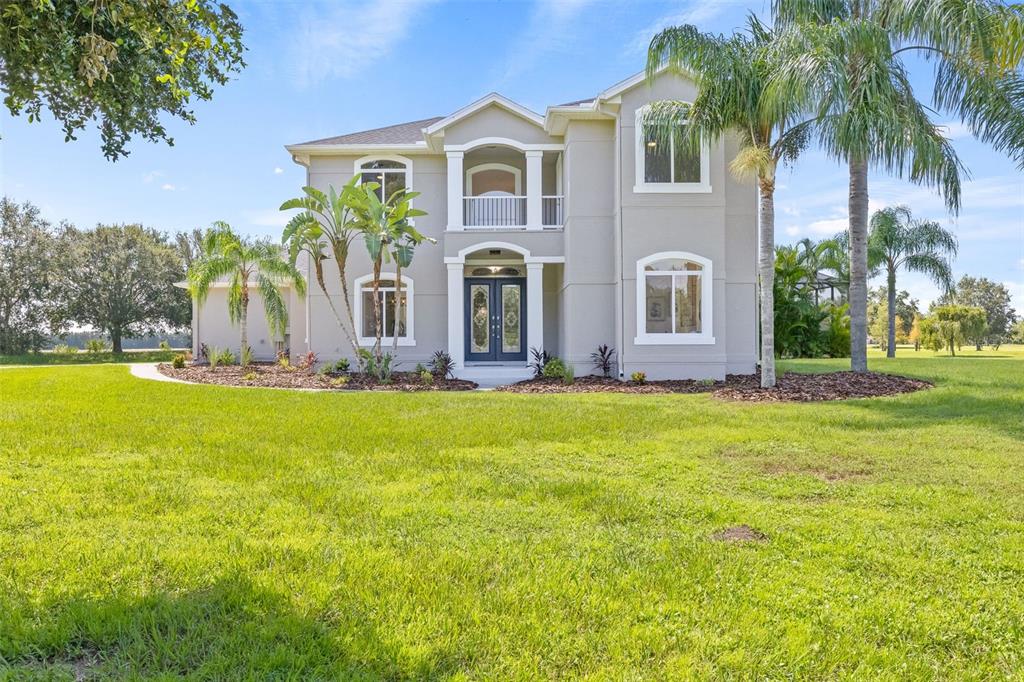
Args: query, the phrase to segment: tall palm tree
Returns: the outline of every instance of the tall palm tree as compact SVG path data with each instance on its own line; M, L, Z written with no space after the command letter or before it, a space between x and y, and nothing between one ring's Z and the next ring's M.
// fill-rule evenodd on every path
M955 236L935 221L915 219L907 206L897 206L880 209L872 216L869 240L869 249L885 267L887 274L888 338L887 357L895 358L896 278L899 268L927 275L939 286L947 291L953 286L950 259L956 255L958 246Z
M1008 149L1024 149L1024 142L1012 139L1014 131L1024 130L1024 115L1002 100L1024 102L1024 87L1013 100L1011 89L997 79L1018 67L1024 55L1019 9L1011 9L996 0L772 0L776 23L788 33L787 59L772 85L782 107L791 107L794 99L803 101L815 112L817 133L824 149L849 166L851 369L866 373L868 248L868 169L872 166L939 189L951 211L959 210L961 165L951 146L931 121L911 86L900 54L915 50L936 63L935 104L945 107L969 90L980 101L953 107L977 132Z
M775 32L751 15L746 33L729 37L702 33L691 25L666 28L654 37L648 49L647 74L650 81L664 66L692 77L699 90L693 103L668 101L652 104L643 123L653 128L657 137L666 139L684 125L686 141L695 148L703 140L716 140L727 134L738 134L742 148L729 166L734 175L756 178L759 195L759 248L758 269L761 339L761 386L767 389L775 385L774 305L773 298L774 260L774 195L777 169L780 163L794 160L806 145L809 131L808 122L801 119L802 106L787 107L779 98L769 98L769 84L781 58Z
M340 193L332 186L325 192L310 186L303 187L303 195L284 202L279 210L304 209L287 223L282 235L282 243L288 246L291 265L295 266L299 253L307 253L318 285L341 330L352 348L357 361L361 363L347 275L347 262L351 244L360 231L352 211L352 204L358 197L360 176L356 175L344 185ZM324 263L328 258L328 253L333 259L337 269L348 322L343 320L328 289L324 275Z
M280 248L266 240L254 241L242 238L235 234L227 223L217 222L204 239L202 255L188 271L188 288L192 296L202 305L214 283L228 278L227 298L230 321L240 325L239 359L244 366L247 362L249 354L247 329L250 286L254 284L260 293L271 334L276 337L282 337L288 321L287 307L279 287L291 286L301 298L306 293L306 281L296 267L284 259Z

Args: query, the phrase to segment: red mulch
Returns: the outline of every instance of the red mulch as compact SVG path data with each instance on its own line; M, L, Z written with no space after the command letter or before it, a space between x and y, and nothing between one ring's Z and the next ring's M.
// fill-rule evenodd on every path
M477 384L466 380L434 378L433 384L424 384L417 373L411 372L394 372L390 384L381 384L365 374L354 373L346 375L349 381L343 383L337 379L343 375L322 375L310 370L296 367L285 368L275 363L255 363L245 368L237 366L222 366L212 369L207 365L189 365L179 370L164 362L157 367L160 373L173 378L195 383L238 386L304 389L401 391L460 391L476 389ZM249 374L254 374L254 378L246 379Z
M713 393L715 397L730 400L757 402L807 402L884 396L916 391L931 387L932 383L907 377L877 373L833 372L835 373L807 374L787 373L778 378L775 389L760 389L759 375L728 375L725 381L670 380L650 381L640 384L633 382L595 376L580 377L570 386L556 379L536 378L501 387L495 390L519 393L579 393L602 392L657 394L682 393Z

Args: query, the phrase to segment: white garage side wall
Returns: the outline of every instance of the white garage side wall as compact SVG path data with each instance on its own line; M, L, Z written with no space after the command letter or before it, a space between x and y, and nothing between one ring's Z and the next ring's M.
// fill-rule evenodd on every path
M208 348L230 349L238 359L240 342L240 326L231 323L228 314L226 289L218 288L212 290L204 304L198 310L199 344L206 344ZM250 302L248 308L248 342L257 360L270 361L276 358L275 345L267 324L262 298L257 291L250 290ZM290 310L295 307L290 294L285 296ZM294 328L295 319L290 319L287 332L291 333ZM293 352L296 347L293 340Z

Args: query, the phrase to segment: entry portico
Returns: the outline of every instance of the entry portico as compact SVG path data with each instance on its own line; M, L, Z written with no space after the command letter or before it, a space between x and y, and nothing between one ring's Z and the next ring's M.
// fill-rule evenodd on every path
M525 344L522 348L524 359L530 348L542 349L544 345L543 269L545 264L565 263L564 256L534 256L528 248L506 241L478 241L461 249L453 256L445 257L448 277L447 295L448 329L448 352L454 361L457 371L466 368L467 347L471 342L466 320L473 316L472 302L466 298L466 278L474 281L480 277L498 280L524 280L525 295L521 305L512 310L507 307L487 308L485 313L478 307L477 314L482 314L492 323L487 329L496 328L495 342L501 342L506 315L519 315L525 306ZM514 364L525 366L525 360Z

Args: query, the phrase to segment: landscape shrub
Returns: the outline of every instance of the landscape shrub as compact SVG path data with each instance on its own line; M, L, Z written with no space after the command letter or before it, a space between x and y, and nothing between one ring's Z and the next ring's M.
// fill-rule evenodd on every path
M433 385L434 381L434 377L432 373L425 368L419 372L419 376L421 383L428 386Z
M545 363L542 370L542 375L544 378L555 379L564 379L567 369L565 364L560 358L554 357L550 357Z
M240 364L243 366L247 366L251 364L253 360L253 351L248 345L241 349L240 356Z
M98 339L91 339L86 342L85 347L87 352L94 354L102 353L108 350L106 343L102 340Z
M172 367L175 369L184 369L186 362L186 358L184 354L178 354L173 357L172 362Z
M634 383L639 384L646 384L647 378L645 372L640 371L636 371L631 374L631 379Z
M614 362L615 349L610 347L606 343L598 346L596 351L590 356L594 366L597 370L601 372L604 377L610 377Z
M552 358L548 351L530 347L531 361L527 366L534 371L534 378L539 378L544 376L544 369L547 364Z
M439 350L434 353L430 362L431 368L434 374L442 379L449 378L454 378L455 363L448 352L443 350Z
M575 378L575 373L574 366L570 364L565 366L562 377L562 380L565 385L573 385Z

